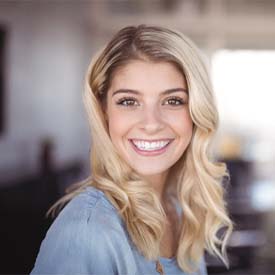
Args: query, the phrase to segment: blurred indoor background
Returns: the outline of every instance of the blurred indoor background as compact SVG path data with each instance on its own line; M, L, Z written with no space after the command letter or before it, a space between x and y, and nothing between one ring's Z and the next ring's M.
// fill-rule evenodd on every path
M0 236L0 274L15 274L30 273L42 239L52 220L44 215L51 204L64 193L65 188L89 175L89 158L90 136L82 99L83 84L86 70L92 55L111 38L115 32L126 25L147 24L156 24L178 29L194 40L204 53L209 63L221 118L221 125L216 142L216 156L227 163L231 178L230 184L225 184L227 191L226 196L231 217L235 223L235 230L229 242L230 270L226 269L223 264L207 254L208 274L249 274L266 275L275 274L275 84L275 0L96 0L92 1L70 0L60 0L6 1L0 0L0 211L1 215Z

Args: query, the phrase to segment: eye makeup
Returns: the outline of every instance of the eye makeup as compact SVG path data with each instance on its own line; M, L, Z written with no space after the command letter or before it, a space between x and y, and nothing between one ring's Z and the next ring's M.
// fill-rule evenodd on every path
M175 96L173 96L171 97L167 99L166 98L166 102L175 102L172 104L167 103L169 104L163 104L166 105L170 105L175 106L184 105L186 102L183 98Z
M133 97L122 97L122 98L117 100L116 103L116 105L120 105L126 107L138 106L140 104L135 104L138 103L137 99ZM161 105L163 105L180 106L186 104L186 100L183 99L183 98L175 96L173 96L164 100L165 103Z
M116 103L117 105L121 105L126 107L135 106L136 106L135 103L136 102L138 101L135 98L131 97L124 97L122 98L117 100Z

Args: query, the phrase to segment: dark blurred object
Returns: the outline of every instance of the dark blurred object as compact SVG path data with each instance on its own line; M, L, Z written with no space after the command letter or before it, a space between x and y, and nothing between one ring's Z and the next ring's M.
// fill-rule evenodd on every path
M57 179L56 169L55 164L54 147L54 143L52 139L50 138L44 138L41 143L40 148L40 157L39 155L40 161L40 175L41 181L40 181L43 188L44 188L45 194L49 199L49 203L53 203L60 197Z
M46 145L46 169L41 173L17 182L7 183L1 185L6 187L0 188L0 212L1 216L0 237L0 255L1 259L0 270L0 274L29 274L34 264L41 242L45 236L46 232L53 220L50 218L46 218L46 213L49 208L59 197L63 195L63 187L65 183L73 183L79 180L82 170L82 163L78 161L69 163L61 168L48 170L49 160L48 150ZM45 173L46 170L51 173Z
M51 138L45 138L41 143L40 154L40 158L41 174L46 174L54 172L54 144Z
M226 198L229 214L235 225L234 230L228 244L228 252L230 267L228 271L222 262L215 259L211 256L207 255L206 259L208 264L208 273L211 274L258 274L272 274L270 270L268 271L255 266L258 261L257 252L266 244L266 240L263 228L263 214L252 207L251 194L251 188L253 180L253 163L236 157L235 158L223 159L221 161L226 163L230 177L230 181L225 183L226 193Z
M3 134L5 122L5 112L4 105L5 107L4 100L4 92L5 87L4 83L5 75L5 56L6 36L6 30L3 28L5 27L0 26L0 135Z

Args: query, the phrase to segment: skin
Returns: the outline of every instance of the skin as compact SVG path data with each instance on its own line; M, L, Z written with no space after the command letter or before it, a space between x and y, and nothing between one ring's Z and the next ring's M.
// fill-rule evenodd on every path
M111 140L121 156L129 163L132 168L149 180L159 197L161 197L166 178L170 167L175 164L185 151L191 140L193 124L190 115L188 107L188 97L187 84L184 76L176 69L174 65L167 62L154 63L152 62L135 60L116 71L107 94L107 107L106 112ZM129 140L135 138L145 140L161 140L165 138L169 138L173 140L165 153L157 156L142 156L135 152L131 143ZM137 90L139 94L120 92L116 93L119 89ZM163 91L178 88L183 89L166 95L161 94ZM179 104L178 98L184 104ZM122 101L126 96L127 100ZM177 97L174 101L172 97Z
M153 63L148 61L134 60L116 71L107 94L107 100L106 117L108 124L110 137L119 154L129 163L132 168L144 177L150 182L168 214L167 225L162 245L164 250L163 256L173 256L176 245L176 233L171 230L171 224L176 224L175 212L169 211L169 207L164 203L163 192L169 170L180 158L185 151L191 140L192 135L193 125L188 106L188 97L187 84L184 76L173 64L166 62ZM162 140L165 138L173 139L163 154L156 156L144 156L137 153L133 148L130 139L153 140ZM163 94L163 91L171 89L180 89L168 94ZM125 92L125 89L137 91L138 94L131 92ZM124 92L120 91L124 88Z

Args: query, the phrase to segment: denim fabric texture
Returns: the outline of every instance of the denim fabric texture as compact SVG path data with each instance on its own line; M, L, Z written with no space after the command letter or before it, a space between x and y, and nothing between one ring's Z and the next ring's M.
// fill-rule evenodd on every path
M139 253L130 239L123 221L114 206L112 205L103 192L93 187L87 187L85 191L72 199L60 213L49 229L42 243L33 269L31 274L94 274L98 275L119 274L140 275L159 274L156 270L156 262L147 260L144 256ZM178 266L175 258L166 258L160 257L160 262L163 267L165 275L187 274L182 271ZM207 273L203 258L200 264L199 272L192 274L197 275L206 275Z

